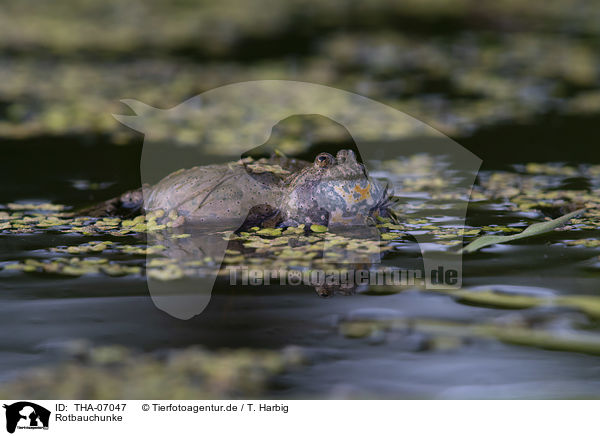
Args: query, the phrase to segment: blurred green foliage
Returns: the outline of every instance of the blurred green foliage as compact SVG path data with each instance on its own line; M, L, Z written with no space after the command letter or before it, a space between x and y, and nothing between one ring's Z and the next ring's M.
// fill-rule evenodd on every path
M110 133L118 143L127 141L131 133L120 126L109 114L124 111L117 100L131 97L162 108L171 107L199 93L227 83L258 79L288 79L315 82L350 90L384 102L417 117L448 134L465 135L482 126L505 121L524 122L540 114L556 111L569 114L600 112L598 40L600 33L600 9L596 2L558 0L536 3L508 0L481 3L475 0L339 1L292 0L284 2L269 0L173 1L61 0L50 2L21 0L4 2L0 16L0 136L16 137L70 133L85 134Z

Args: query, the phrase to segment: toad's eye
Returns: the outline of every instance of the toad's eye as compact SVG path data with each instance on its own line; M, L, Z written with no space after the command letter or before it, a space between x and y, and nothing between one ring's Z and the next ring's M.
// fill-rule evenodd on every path
M320 153L315 159L315 165L321 168L327 168L331 166L332 166L335 161L334 157L331 154L327 153Z

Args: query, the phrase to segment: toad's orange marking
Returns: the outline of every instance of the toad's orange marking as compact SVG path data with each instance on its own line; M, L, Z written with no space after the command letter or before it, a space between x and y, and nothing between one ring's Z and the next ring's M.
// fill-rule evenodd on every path
M370 183L367 183L367 185L365 188L361 188L360 185L355 185L354 191L355 190L360 196L359 201L367 199L370 187Z

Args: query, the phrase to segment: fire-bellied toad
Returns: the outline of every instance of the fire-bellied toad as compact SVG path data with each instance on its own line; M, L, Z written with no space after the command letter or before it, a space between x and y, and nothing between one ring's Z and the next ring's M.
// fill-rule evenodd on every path
M358 162L353 151L346 149L339 151L335 157L328 153L318 154L313 163L279 156L255 160L248 158L226 164L201 166L174 172L152 186L146 186L141 190L131 191L84 212L94 215L130 215L137 212L163 210L168 215L180 217L179 223L207 223L245 220L245 225L261 225L265 227L320 224L332 227L348 225L364 225L369 217L390 215L390 196L386 187L368 176L363 164Z

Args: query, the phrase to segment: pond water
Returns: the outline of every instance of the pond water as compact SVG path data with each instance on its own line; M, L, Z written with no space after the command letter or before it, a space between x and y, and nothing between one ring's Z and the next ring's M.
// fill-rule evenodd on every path
M200 345L209 349L248 348L277 350L291 344L301 346L309 359L305 366L276 376L260 395L270 398L358 397L397 398L595 398L600 390L600 336L594 311L583 304L546 304L564 296L596 296L600 274L597 248L580 244L570 246L564 241L596 238L596 228L567 229L505 245L496 245L464 257L463 288L490 291L504 297L533 297L544 304L499 301L482 302L476 298L410 288L384 292L364 288L353 294L320 299L308 286L230 286L225 278L218 279L209 306L200 316L186 321L175 319L154 307L144 277L138 274L112 277L100 273L70 277L18 270L0 270L0 318L4 327L0 335L0 380L9 381L31 367L52 365L64 359L60 348L71 339L85 338L95 345L122 345L147 353ZM111 145L106 138L61 137L5 141L3 151L11 160L0 174L0 203L42 201L78 207L113 196L139 185L140 139L128 145ZM573 156L551 141L541 159L516 152L539 131L545 131L548 121L542 118L536 126L504 127L457 141L476 152L486 153L481 181L500 171L518 172L518 164L533 162L559 162L558 168L600 162L600 155ZM49 229L28 234L10 233L1 234L0 266L32 259L50 259L57 254L47 250L51 247L75 246L104 238ZM537 212L513 210L500 200L484 200L471 204L466 223L473 228L493 225L522 228L544 218ZM547 179L557 189L597 189L597 181L586 174L574 176L562 175ZM417 244L403 241L391 256L418 263L419 253ZM496 331L473 331L472 326L520 328L526 339L505 338ZM501 152L488 145L479 151L479 144L499 136L515 138L508 148ZM144 256L113 253L97 254L112 261L144 262ZM144 245L145 235L133 233L117 240L122 244ZM530 338L537 330L565 341L557 345ZM581 119L563 127L577 131ZM368 325L365 335L355 326Z

